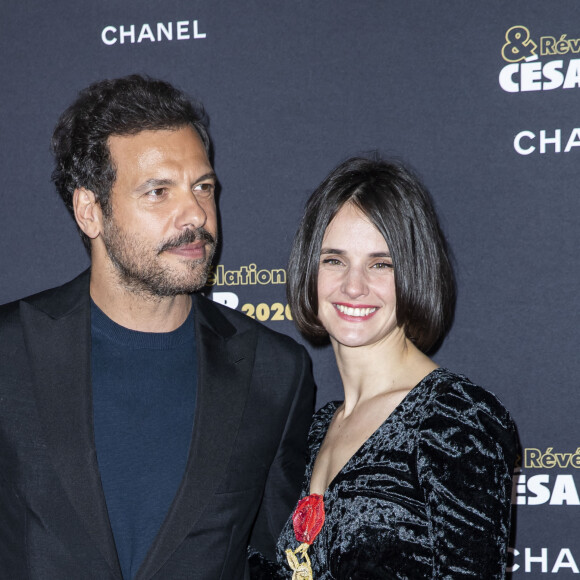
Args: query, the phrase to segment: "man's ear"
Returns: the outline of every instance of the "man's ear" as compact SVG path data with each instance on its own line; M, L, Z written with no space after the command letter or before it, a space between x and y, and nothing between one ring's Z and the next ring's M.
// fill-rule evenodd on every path
M76 221L82 231L91 239L96 239L100 234L102 230L102 211L94 193L86 188L78 188L74 190L73 199L73 208Z

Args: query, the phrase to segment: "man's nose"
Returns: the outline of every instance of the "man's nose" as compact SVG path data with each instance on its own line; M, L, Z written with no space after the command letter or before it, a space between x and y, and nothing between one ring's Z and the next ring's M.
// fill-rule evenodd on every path
M207 213L193 192L190 191L180 196L178 200L178 205L176 215L176 227L180 228L186 228L190 227L197 228L204 226L207 220Z

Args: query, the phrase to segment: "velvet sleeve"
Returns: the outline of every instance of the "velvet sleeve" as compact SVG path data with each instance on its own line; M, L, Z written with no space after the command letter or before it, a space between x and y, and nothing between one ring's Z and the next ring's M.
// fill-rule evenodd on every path
M433 579L447 579L474 578L499 579L505 577L510 520L511 478L516 450L515 428L508 413L493 395L471 384L464 384L455 389L435 395L432 401L432 410L424 419L418 434L417 465L420 484L424 494L433 552Z

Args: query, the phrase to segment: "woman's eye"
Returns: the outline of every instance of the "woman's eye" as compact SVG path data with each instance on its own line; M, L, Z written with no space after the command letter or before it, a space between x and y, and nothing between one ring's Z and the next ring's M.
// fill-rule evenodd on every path
M341 263L341 261L335 258L326 258L322 260L323 265L324 264L335 265L340 265Z
M386 269L393 268L393 264L390 262L377 262L379 263L375 263L372 267L378 269Z

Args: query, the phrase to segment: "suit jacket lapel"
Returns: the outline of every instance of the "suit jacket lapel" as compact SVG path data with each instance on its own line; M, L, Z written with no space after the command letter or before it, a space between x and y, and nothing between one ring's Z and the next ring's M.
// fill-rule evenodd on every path
M195 523L203 514L207 497L212 494L222 477L232 451L248 392L254 360L256 336L252 333L237 334L235 329L207 299L194 295L198 374L196 408L192 440L185 474L170 510L136 578L142 580L153 576L184 539Z
M87 533L98 548L116 576L121 577L114 540L111 530L99 474L94 441L91 388L89 275L87 271L72 282L52 293L46 293L21 304L22 321L33 374L39 414L46 436L53 464L68 497Z

